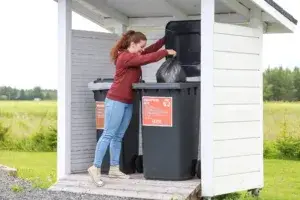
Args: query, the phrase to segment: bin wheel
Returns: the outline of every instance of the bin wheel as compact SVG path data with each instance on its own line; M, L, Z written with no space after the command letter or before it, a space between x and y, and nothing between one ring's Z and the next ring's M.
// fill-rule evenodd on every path
M142 155L138 155L135 161L135 167L137 172L139 173L143 173L143 156Z
M136 164L135 163L138 156L136 155L134 155L131 160L130 163L130 167L132 171L132 173L135 173L136 171Z
M196 174L197 178L201 179L201 164L200 160L198 160L196 166Z
M192 176L194 177L196 174L197 169L196 171L197 165L197 159L193 159L195 160L192 160L192 164L191 175Z
M253 197L259 197L259 196L261 189L257 188L255 189L253 189L249 191Z

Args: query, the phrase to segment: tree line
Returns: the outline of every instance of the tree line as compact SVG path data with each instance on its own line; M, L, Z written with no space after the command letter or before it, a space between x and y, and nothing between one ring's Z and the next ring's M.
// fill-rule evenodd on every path
M56 100L57 98L57 91L53 89L42 89L42 88L38 86L33 88L34 89L20 89L14 88L7 86L4 86L0 87L0 100L32 100L36 99L47 100Z
M269 68L265 71L263 75L264 78L263 83L263 87L264 91L263 93L265 102L266 101L299 101L300 99L300 70L297 66L293 69L285 68L281 67L278 67L274 68Z
M263 88L264 90L263 95L264 101L300 101L300 68L296 67L292 69L280 67L276 67L274 68L269 68L264 71L263 78L264 78L263 83ZM57 91L53 89L43 89L40 87L35 87L32 89L18 89L10 87L4 86L0 88L0 100L32 100L36 98L43 100L57 100Z

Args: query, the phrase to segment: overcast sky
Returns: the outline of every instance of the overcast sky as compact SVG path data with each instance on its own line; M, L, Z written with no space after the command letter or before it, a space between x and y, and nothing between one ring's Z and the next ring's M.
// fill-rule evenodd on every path
M1 2L0 13L0 23L1 27L0 36L0 86L4 85L8 85L19 88L31 88L36 85L40 85L44 88L57 88L57 3L52 0L10 0ZM295 34L286 34L270 35L264 36L264 66L273 65L280 65L289 66L300 65L300 30L299 27ZM73 13L73 29L100 31L103 29L78 15ZM300 8L300 0L277 0L280 4L300 21L300 12L295 11Z

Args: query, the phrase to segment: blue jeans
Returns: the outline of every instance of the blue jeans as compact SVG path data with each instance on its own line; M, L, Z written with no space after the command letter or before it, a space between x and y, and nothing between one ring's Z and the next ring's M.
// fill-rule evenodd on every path
M127 104L117 101L106 98L105 101L105 111L104 126L104 130L96 145L95 155L94 162L94 166L101 169L102 162L105 154L109 145L110 145L110 165L113 166L119 165L121 146L123 137L128 127L131 120L132 115L133 105L131 104Z

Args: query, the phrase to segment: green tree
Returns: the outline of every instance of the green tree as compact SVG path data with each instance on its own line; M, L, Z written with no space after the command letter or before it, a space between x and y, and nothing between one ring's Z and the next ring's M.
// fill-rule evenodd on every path
M264 101L269 101L273 98L272 85L268 83L266 77L265 79L265 75L264 74L263 85L263 97Z
M49 92L46 92L44 98L46 100L51 100L51 96Z
M34 87L32 93L33 98L39 98L43 99L43 95L41 87L37 86L39 87Z
M295 98L298 100L300 100L300 71L298 67L295 67L293 71L293 84L295 88Z
M36 87L32 89L19 89L5 86L1 86L0 89L0 100L32 100L35 98L44 98L44 96L49 100L53 100L57 99L57 91L52 89L41 89L41 87Z
M26 100L26 97L25 90L23 89L20 90L19 99L22 100Z

